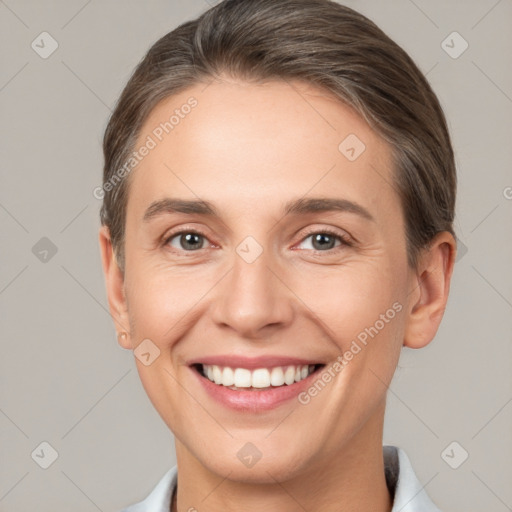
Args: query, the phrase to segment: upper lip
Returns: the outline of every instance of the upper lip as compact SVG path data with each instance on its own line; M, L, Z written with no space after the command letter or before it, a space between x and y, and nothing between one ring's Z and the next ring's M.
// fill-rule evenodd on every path
M325 364L317 360L275 355L267 355L255 357L239 356L231 354L222 355L207 356L189 361L188 366L201 364L206 365L216 365L220 367L243 368L247 369L270 368L280 366L295 366Z

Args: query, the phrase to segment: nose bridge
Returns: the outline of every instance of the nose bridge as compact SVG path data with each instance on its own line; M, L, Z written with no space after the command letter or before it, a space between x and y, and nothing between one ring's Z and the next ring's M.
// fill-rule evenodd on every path
M278 324L282 326L290 322L292 315L292 306L288 290L274 273L277 266L272 251L258 242L255 238L248 236L235 248L232 259L232 268L227 277L220 295L217 299L217 306L215 310L215 319L217 323L228 325L245 337L257 337L262 335L260 331L267 326Z

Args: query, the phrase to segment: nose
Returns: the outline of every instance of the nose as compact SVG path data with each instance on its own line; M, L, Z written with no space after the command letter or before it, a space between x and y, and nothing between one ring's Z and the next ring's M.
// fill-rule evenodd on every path
M254 339L268 337L274 330L284 328L292 322L294 313L293 302L293 293L286 285L285 275L280 275L279 270L273 270L277 266L272 264L271 258L264 250L256 260L249 263L235 252L233 260L233 267L226 277L222 280L222 286L218 289L214 304L213 318L217 325L225 329L229 327L240 337Z

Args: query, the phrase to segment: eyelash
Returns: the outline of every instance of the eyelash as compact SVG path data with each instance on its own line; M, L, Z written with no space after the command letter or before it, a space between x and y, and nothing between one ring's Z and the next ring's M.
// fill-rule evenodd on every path
M315 234L324 234L340 239L341 244L336 247L322 251L313 249L311 250L315 255L325 253L336 253L344 248L353 246L352 240L346 235L340 233L332 229L327 228L325 229L320 229L316 228L306 232L300 242L302 242L306 239ZM182 230L175 232L164 238L162 245L166 247L172 239L179 235L186 234L193 234L198 235L208 240L207 235L196 229L182 229ZM195 253L200 251L203 249L200 249L189 251L172 248L172 252L178 252Z

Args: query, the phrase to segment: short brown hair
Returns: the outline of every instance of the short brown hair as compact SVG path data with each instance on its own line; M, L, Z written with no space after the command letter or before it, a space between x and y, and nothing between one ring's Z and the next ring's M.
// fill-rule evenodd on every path
M329 91L346 104L354 108L391 147L394 165L393 184L399 195L405 220L408 264L415 269L420 249L427 247L437 232L448 231L455 237L453 226L456 192L456 175L454 157L447 125L440 103L425 77L406 52L364 15L330 0L225 0L193 20L184 23L158 40L139 63L124 89L106 128L103 145L105 163L103 181L105 191L100 214L102 224L108 226L119 267L124 271L124 239L129 180L123 179L114 187L105 187L130 157L142 126L151 111L160 101L193 85L217 79L224 74L246 81L299 79Z

